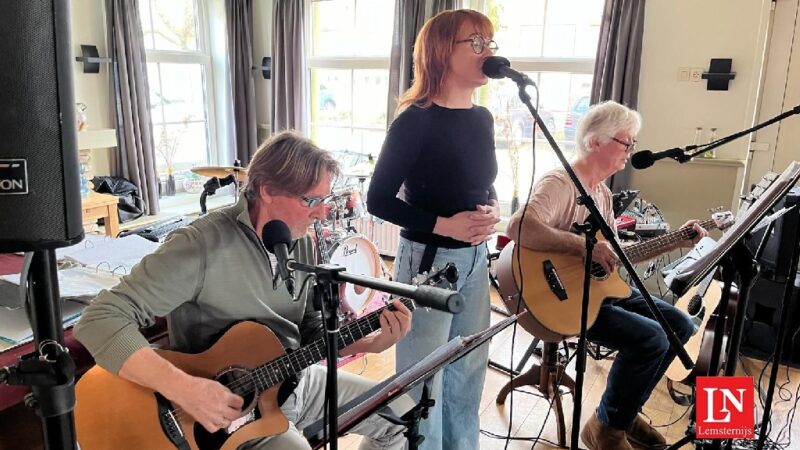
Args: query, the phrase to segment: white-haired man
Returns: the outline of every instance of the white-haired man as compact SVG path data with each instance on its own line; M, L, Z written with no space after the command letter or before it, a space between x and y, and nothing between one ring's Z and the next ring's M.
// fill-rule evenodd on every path
M632 443L642 448L665 444L664 438L637 414L675 356L663 331L652 315L640 292L635 289L629 298L605 300L596 320L588 331L588 339L619 352L610 370L606 388L596 412L584 426L581 437L585 445L592 450L630 450ZM641 127L641 118L638 113L616 102L605 102L591 107L579 124L577 134L578 156L571 164L576 174L595 202L604 219L613 226L612 193L603 181L625 168L631 151L635 148L635 137ZM558 169L544 174L536 183L532 197L526 207L521 235L516 234L524 209L517 210L507 227L509 236L520 245L536 250L578 255L585 254L585 238L572 232L572 223L582 223L588 215L588 210L577 203L578 192L564 169ZM655 299L657 305L681 341L686 342L695 330L687 315L660 299ZM594 248L593 259L610 274L620 262L610 243L600 240ZM681 242L679 246L690 247L708 233L693 220L683 226L693 226L698 233L694 240Z

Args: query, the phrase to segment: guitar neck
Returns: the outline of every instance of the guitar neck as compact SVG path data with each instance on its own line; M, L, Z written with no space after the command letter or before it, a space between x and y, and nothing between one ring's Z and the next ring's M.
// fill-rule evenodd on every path
M310 366L327 357L326 340L323 336L310 344L255 368L253 372L255 382L259 391L263 391L275 385L280 383ZM379 316L386 308L392 308L392 305L387 305L341 327L337 339L337 349L340 350L352 344L380 328ZM401 302L410 310L414 311L415 307L414 301L402 297Z
M691 227L686 227L640 243L632 245L625 249L625 253L632 261L642 261L657 256L666 251L672 248L678 243L682 241L694 238L698 233ZM707 230L711 230L716 228L716 222L710 219L699 223L700 226Z

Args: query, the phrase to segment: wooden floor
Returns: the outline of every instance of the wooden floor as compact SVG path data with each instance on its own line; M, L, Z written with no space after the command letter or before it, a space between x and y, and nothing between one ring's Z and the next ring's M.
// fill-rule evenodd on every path
M481 427L483 431L506 436L511 422L511 437L536 437L541 432L541 438L557 442L557 429L553 411L549 407L549 401L532 395L516 392L513 397L513 423L509 397L504 405L497 405L495 401L498 392L509 380L509 375L490 368L487 372L480 409ZM687 407L674 404L668 393L665 378L658 386L643 409L644 413L671 443L683 437L688 423ZM788 401L781 401L777 388L773 405L772 432L767 436L777 441L779 431L786 424L789 411L793 406L800 389L800 370L780 366L778 384L786 383L781 393ZM589 357L586 371L581 419L582 424L590 417L600 400L612 360L596 361ZM370 355L364 360L355 360L343 369L380 381L394 373L394 350L390 349L379 355ZM513 326L505 330L493 339L490 345L490 359L508 367L511 354ZM533 339L519 326L514 343L514 366L519 361ZM757 380L764 365L762 361L743 358L739 368L739 375L751 374ZM480 437L480 449L504 449L506 444L505 439L492 438L482 433ZM573 409L571 396L566 394L563 398L565 419L567 426L567 446L569 446L570 426ZM345 450L357 450L360 436L347 436L340 439L339 448ZM785 447L800 449L800 416L792 426L791 444ZM530 441L510 441L508 449L530 449L534 443ZM767 369L762 380L764 394L768 384L771 364ZM558 448L545 442L535 444L535 449ZM761 420L762 408L756 399L757 407L756 421ZM492 323L502 320L504 316L492 312ZM781 442L785 444L789 442L788 432L784 431ZM574 363L568 368L568 373L575 379ZM493 293L492 302L499 305L501 300ZM525 391L536 392L532 387L523 387Z

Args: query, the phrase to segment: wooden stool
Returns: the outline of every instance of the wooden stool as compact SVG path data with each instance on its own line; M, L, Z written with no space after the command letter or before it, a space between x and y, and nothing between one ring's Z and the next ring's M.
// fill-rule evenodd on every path
M562 392L559 386L564 386L570 393L574 392L575 381L565 373L566 366L559 361L558 350L559 343L564 342L565 336L553 332L542 326L532 314L523 314L518 320L519 325L533 336L543 342L543 348L541 360L527 371L512 380L502 388L496 399L497 404L504 404L506 398L511 390L520 386L530 385L540 391L547 400L553 400L557 424L558 438L558 445L566 447L566 428L561 398ZM497 287L507 311L520 311L527 307L521 301L517 284L511 269L512 247L503 247L498 258L499 262L496 277ZM536 341L528 351L531 352ZM563 348L567 349L566 343ZM518 368L523 369L521 364Z
M496 398L496 404L504 404L507 396L513 388L529 385L538 389L548 401L552 399L555 409L557 423L558 443L561 447L566 447L566 429L561 397L564 393L560 391L560 386L564 386L570 393L574 392L575 382L565 371L566 367L559 361L558 352L558 342L543 342L542 358L539 364L533 364L529 370L514 378L503 387Z

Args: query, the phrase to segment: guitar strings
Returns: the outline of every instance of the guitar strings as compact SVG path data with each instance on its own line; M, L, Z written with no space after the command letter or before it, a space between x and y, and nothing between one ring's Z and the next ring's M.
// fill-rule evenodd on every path
M321 355L325 347L319 348L320 343L324 346L326 341L319 339L299 351L286 353L272 361L257 367L248 372L253 376L237 378L229 384L225 384L233 393L245 397L258 391L255 387L261 379L268 380L273 384L262 383L264 391L271 388L287 379L301 370L287 370L286 376L278 369L271 372L279 378L278 382L272 383L272 378L267 370L272 367L278 368L287 367L278 363L287 359L291 364L291 369L308 362L305 358L300 358L302 352L309 352L312 347ZM379 329L379 316L386 308L392 308L391 303L364 316L346 325L344 329L353 339L353 333L352 329L357 328L362 338L367 335ZM173 414L178 422L191 416L179 407L163 412ZM414 303L407 299L402 299L404 306L414 309ZM367 323L367 329L372 331L365 334L362 328L363 323ZM337 339L343 339L344 335L341 330ZM305 367L306 368L319 361L314 361ZM236 391L245 388L241 393Z

